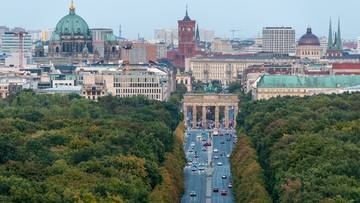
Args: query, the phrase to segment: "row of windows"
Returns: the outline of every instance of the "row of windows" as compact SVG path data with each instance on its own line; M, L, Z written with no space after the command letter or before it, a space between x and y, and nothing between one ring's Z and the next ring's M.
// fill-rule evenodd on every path
M153 83L157 81L155 78L120 78L122 79L118 78L115 78L115 82L132 82L130 83L135 82L151 82Z
M147 98L152 99L160 100L161 98L161 96L159 95L145 95ZM132 97L136 95L127 94L123 94L121 95L117 95L120 97Z
M316 51L302 51L302 55L320 55L320 52Z
M127 83L123 84L124 83L116 83L115 82L114 87L159 87L159 83L129 83L131 84Z
M161 89L116 89L116 93L119 94L125 93L142 94L152 94L157 93L155 94L161 93Z
M274 88L270 89L259 89L259 92L263 92L267 93L266 92L270 93L283 92L306 92L306 90L305 89L293 88Z

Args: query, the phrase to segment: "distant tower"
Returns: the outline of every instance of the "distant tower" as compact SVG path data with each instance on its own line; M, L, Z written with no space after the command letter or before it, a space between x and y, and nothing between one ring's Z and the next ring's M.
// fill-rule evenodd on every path
M197 23L196 33L195 40L196 41L196 45L199 46L201 40L200 37L199 27Z
M334 33L333 34L331 18L330 20L329 29L328 41L327 54L328 57L338 57L342 56L343 47L342 44L341 33L340 22L340 18L338 21L338 28L337 32ZM333 37L334 35L334 39Z
M191 20L188 14L188 10L186 8L186 13L184 18L183 19L178 21L178 26L179 46L179 53L185 57L183 58L189 58L195 56L196 52L195 33L195 26L196 22L195 20Z

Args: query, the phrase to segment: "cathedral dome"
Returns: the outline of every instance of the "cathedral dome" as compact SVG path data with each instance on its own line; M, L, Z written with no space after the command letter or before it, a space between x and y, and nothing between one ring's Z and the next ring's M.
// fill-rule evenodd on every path
M73 3L71 3L69 10L69 14L64 17L58 22L56 26L55 33L53 34L57 34L60 36L66 35L90 37L90 31L88 25L84 19L76 14L75 11L75 7Z
M307 33L301 37L298 43L298 45L303 46L307 45L320 46L320 41L318 37L316 35L312 34L312 32L311 28L308 28L307 31Z

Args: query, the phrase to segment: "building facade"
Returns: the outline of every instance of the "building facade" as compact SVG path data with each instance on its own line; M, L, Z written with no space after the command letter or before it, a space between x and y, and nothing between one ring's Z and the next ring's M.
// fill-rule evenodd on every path
M19 34L15 32L4 32L1 39L2 39L1 45L2 44L1 48L1 52L2 52L8 55L11 55L15 53L19 53L20 49L20 47L22 47L22 51L24 55L24 57L29 58L31 57L32 49L32 42L31 35L27 33L25 34L24 35L22 39L22 44L19 42L21 42Z
M49 60L56 64L62 58L66 61L66 59L71 59L71 63L81 63L85 61L89 61L93 63L105 61L106 62L112 62L120 60L120 50L118 47L119 43L116 37L110 29L90 29L86 21L75 12L75 6L72 2L69 8L69 14L64 17L58 22L49 42L48 50Z
M264 27L262 32L263 42L263 51L265 52L281 54L291 54L295 53L295 45L296 47L295 38L295 31L293 28L289 27Z
M154 66L142 65L130 65L118 70L102 71L95 74L91 73L82 74L82 81L83 85L82 96L89 99L96 100L101 96L110 95L120 97L129 97L141 95L154 100L165 101L169 98L172 91L171 82L171 75L166 71Z
M320 94L338 94L346 92L348 88L360 86L360 76L339 75L331 76L309 76L287 75L264 75L255 83L255 87L253 92L253 99L256 100L269 99L275 97L292 96L296 96L300 97L309 96Z
M308 28L306 34L305 34L299 39L297 48L296 49L296 56L300 57L301 59L320 60L322 52L320 41L318 37L316 35L312 34L312 32L311 28Z
M178 35L179 39L178 50L180 55L184 57L184 59L187 58L195 56L196 52L195 30L195 28L196 20L191 20L188 14L188 13L187 9L186 12L185 17L181 20L178 21Z
M296 62L298 60L294 57L292 57L283 55L279 56L271 54L259 54L257 55L250 55L230 56L208 57L196 57L190 58L186 60L186 67L185 71L190 72L196 81L201 81L207 83L214 80L220 81L223 84L228 84L237 80L241 80L243 76L244 70L253 65L262 65L265 63L279 63L277 64L285 63L287 64Z

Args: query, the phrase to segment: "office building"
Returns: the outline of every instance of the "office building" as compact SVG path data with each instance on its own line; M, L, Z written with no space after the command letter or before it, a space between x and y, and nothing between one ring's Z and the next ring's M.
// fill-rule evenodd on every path
M96 74L87 72L82 74L83 86L81 95L87 99L96 100L102 96L109 95L121 97L130 97L139 95L143 95L148 98L154 100L165 101L169 98L172 91L172 78L169 71L156 66L144 64L145 65L127 65L121 69L111 70L104 70L97 73Z
M294 54L295 52L295 31L293 28L289 27L264 27L263 30L262 34L263 40L263 51L265 52L281 54Z

